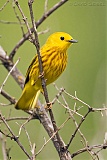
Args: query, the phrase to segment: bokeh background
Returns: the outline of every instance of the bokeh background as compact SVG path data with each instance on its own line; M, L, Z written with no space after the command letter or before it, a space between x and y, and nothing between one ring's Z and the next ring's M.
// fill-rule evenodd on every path
M40 43L41 47L45 42L48 36L52 33L58 31L63 31L69 33L73 38L78 40L78 44L74 44L68 51L68 64L66 70L62 75L56 82L56 84L59 88L63 86L69 93L74 95L75 90L78 97L91 106L97 108L103 107L106 103L106 17L106 11L107 1L103 0L86 0L82 1L78 0L70 0L57 10L49 17L45 21L38 29L39 32L48 28L51 30L47 33L39 36ZM99 112L97 113L91 113L87 118L83 124L81 128L82 133L83 133L90 145L99 144L103 143L105 133L107 130L107 119L104 113L103 117ZM16 44L22 37L20 26L17 24L6 24L0 23L0 44L8 54L10 53ZM17 66L20 71L25 75L27 69L36 51L34 46L28 41L23 44L17 52L15 57L14 62L20 57L20 61ZM31 142L36 144L36 150L38 151L44 142L44 136L47 140L48 138L47 134L42 126L39 121L32 121L26 125L28 131L31 138ZM52 142L49 142L42 152L37 158L39 160L54 160L58 159L58 156ZM21 89L13 79L11 76L10 76L3 89L7 91L11 95L17 99L18 99L21 93ZM7 148L11 147L10 155L12 158L12 160L23 160L27 159L26 157L16 143L8 139ZM17 22L12 6L12 1L10 1L6 7L0 12L0 20L12 22ZM63 123L67 116L64 108L57 104L53 108L53 110L58 127ZM59 133L67 144L75 128L74 124L70 121ZM0 109L7 118L11 113L11 116L27 116L23 111L16 111L13 106L8 107L4 107L0 106ZM44 12L44 1L35 0L33 7L35 15L35 19L37 20L41 17ZM79 134L77 134L69 150L72 153L83 147ZM25 15L30 23L29 9L26 1L19 0L19 2ZM0 85L2 84L7 74L7 70L0 64ZM25 147L29 153L29 145L27 142L27 138L24 131L22 131L20 140ZM73 159L77 160L91 160L89 153L83 153ZM57 92L51 83L48 89L50 100L52 100ZM12 128L17 135L19 127L15 121L8 123ZM107 152L103 150L100 154L100 159L103 160L107 159ZM74 100L67 97L67 102L72 109L74 106ZM53 1L49 0L48 5L48 9L54 5L58 0ZM8 103L0 94L0 103ZM0 143L0 159L3 159L2 155L1 142ZM86 113L85 106L80 113L82 114ZM6 0L2 0L0 3L0 9L5 1ZM20 14L17 9L17 11L20 17ZM0 127L5 128L5 125ZM26 33L26 27L24 27Z

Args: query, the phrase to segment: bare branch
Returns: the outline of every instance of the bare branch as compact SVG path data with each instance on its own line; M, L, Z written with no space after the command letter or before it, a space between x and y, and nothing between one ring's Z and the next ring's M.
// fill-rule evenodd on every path
M69 0L60 0L59 2L54 5L51 9L44 14L43 15L36 23L36 28L40 27L38 26L41 25L46 19L47 18L55 11L65 3ZM30 35L29 33L30 32L26 33L22 39L18 42L11 52L9 56L9 60L10 58L12 60L18 48L27 40L28 40ZM32 28L30 30L32 34L34 32L34 28Z
M92 112L92 110L90 108L86 114L85 114L83 118L82 117L80 122L81 123L79 123L77 128L75 130L71 137L71 138L66 148L68 149L70 145L76 134L78 130L84 121L86 117L87 117L90 112Z
M47 29L43 31L38 32L38 35L43 34L44 34L50 31L49 27L48 29Z
M48 0L45 0L44 11L44 15L47 11L48 5Z
M52 141L56 149L60 155L60 160L71 160L71 157L69 152L67 152L69 151L65 149L66 147L66 146L62 139L61 140L62 144L63 142L63 148L59 148L61 147L58 141L56 134L58 131L58 130L55 132L51 121L50 120L47 113L44 108L45 107L42 107L38 110L37 108L35 112L36 112L39 117L39 118L41 122L48 134L51 139L52 137Z
M71 158L73 158L78 155L82 153L88 151L86 150L92 151L90 150L101 148L102 149L106 149L107 147L107 143L106 145L104 144L100 144L98 145L94 145L89 147L85 147L85 148L79 150L71 155Z
M65 94L71 97L71 98L80 102L84 105L88 107L90 109L92 109L91 106L86 103L78 98L76 94L76 90L75 92L75 96L72 95L65 91L64 92Z
M14 67L13 71L12 69L14 65L15 64L11 61L10 61L8 56L5 51L4 51L2 47L0 47L0 59L2 62L2 63L4 66L8 71L9 72L12 70L11 74L16 81L22 89L24 85L24 77L19 70L15 67Z
M57 131L55 132L54 133L47 141L45 139L45 142L41 148L36 154L36 156L40 153L50 140L54 139L53 138L57 133L57 132L63 128L70 118L71 117L68 117L63 124L59 127Z
M20 59L18 59L11 69L8 73L5 79L0 88L0 94L2 90L5 85L6 82L12 72L15 68L17 64L18 64Z
M0 133L0 139L2 146L3 159L3 160L7 160L7 156L6 145L6 140L4 138L2 133Z
M5 119L7 121L20 120L28 120L29 117L13 117Z
M32 39L33 42L37 50L38 59L39 63L39 67L41 78L41 80L42 84L41 84L43 89L45 98L47 105L49 104L49 100L47 91L46 84L44 77L44 73L43 75L44 72L43 69L41 56L40 51L40 46L38 36L36 27L34 18L32 6L33 0L29 0L28 2L30 13L32 24L34 29L34 33L35 39ZM50 105L49 106L50 108Z
M22 33L24 37L24 31L22 23L19 16L18 15L15 8L15 4L13 3L14 14L15 13L17 19L18 19L22 32ZM25 22L24 23L25 25Z
M3 95L6 99L10 101L10 104L15 104L16 102L15 98L14 98L8 94L8 93L3 90L1 91L1 95Z
M45 13L36 23L36 24L37 29L39 25L44 22L44 20L48 17L56 10L60 7L69 0L62 0L60 1L53 6L49 11L45 12Z
M25 25L25 22L20 22L22 21L18 22L12 21L14 22L10 21L0 20L0 23L6 24L10 24L21 25ZM29 23L30 25L30 22Z
M31 33L29 25L27 20L27 16L26 18L22 10L18 1L19 0L14 0L14 1L20 12L25 23L28 30L29 35L31 35Z
M7 128L11 134L13 136L11 136L4 134L6 136L12 139L17 142L17 143L19 146L27 156L30 160L32 158L30 156L20 142L17 136L16 137L14 133L8 124L5 119L0 112L0 117L1 119L4 123ZM1 132L1 129L0 132L2 133L4 132Z
M0 9L1 12L7 5L10 0L7 0L4 4Z
M42 63L40 51L40 47L39 42L37 31L35 24L35 22L33 12L32 5L33 1L31 0L29 0L28 5L29 3L29 7L31 18L32 23L34 30L35 40L33 40L34 45L36 46L38 57L39 65L40 75L42 75L41 78L41 82L43 83L41 83L44 93L45 99L47 106L48 107L50 108L51 103L49 101L48 94L46 86L46 82L44 78L44 74L42 73L44 73ZM51 119L54 129L55 133L58 129L56 125L55 119L53 113L51 109L49 109L49 112ZM63 144L61 139L57 131L56 135L60 148L60 150L57 150L61 158L61 149L65 147L64 144Z

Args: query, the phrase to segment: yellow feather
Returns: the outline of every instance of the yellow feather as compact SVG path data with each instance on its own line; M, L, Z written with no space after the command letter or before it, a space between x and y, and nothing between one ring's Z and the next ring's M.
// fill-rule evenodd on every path
M53 34L47 39L47 40L45 44L41 49L40 51L42 60L43 67L45 80L46 80L46 85L48 85L56 80L61 74L65 69L67 64L67 50L70 46L72 43L76 43L77 41L72 38L69 34L62 32L57 32ZM25 83L23 91L21 96L15 106L16 109L29 110L35 107L36 107L36 103L41 89L42 89L40 74L39 69L39 64L37 54L36 54L31 63L27 71Z

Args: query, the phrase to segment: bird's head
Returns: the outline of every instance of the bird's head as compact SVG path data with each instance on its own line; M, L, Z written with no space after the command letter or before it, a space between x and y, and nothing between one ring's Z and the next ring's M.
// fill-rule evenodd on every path
M47 44L51 46L55 46L61 49L62 50L67 50L71 44L72 46L73 43L77 43L77 40L73 39L70 35L64 32L55 32L57 33L52 33L54 34L50 35L46 42L46 44Z

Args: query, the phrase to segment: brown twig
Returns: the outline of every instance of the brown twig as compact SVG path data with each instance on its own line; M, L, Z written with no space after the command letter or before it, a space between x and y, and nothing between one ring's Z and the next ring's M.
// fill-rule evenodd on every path
M88 104L82 100L77 97L76 93L75 91L75 96L72 95L65 90L64 89L64 93L73 99L81 103L85 106L86 106L94 112L94 111L98 112L98 111L102 112L107 110L107 107L104 106L103 108L96 108L92 107Z
M33 2L33 0L29 0L28 2L31 18L31 19L34 30L35 40L34 38L33 42L36 47L38 56L39 65L40 75L42 75L41 78L41 82L44 93L44 95L47 106L48 107L50 108L51 103L49 101L48 94L46 86L46 82L44 76L43 72L44 73L43 69L41 56L40 52L40 48L38 36L36 27L34 18L32 6ZM55 133L58 129L56 125L55 119L53 113L51 109L49 109L49 112L51 119L54 129ZM60 156L61 152L62 147L63 148L66 146L64 146L60 137L58 133L57 131L56 135L60 148L59 150L57 150Z
M80 149L71 155L71 158L73 158L78 155L87 151L87 150L91 151L91 150L100 148L101 149L106 149L107 148L107 144L100 144L98 145L88 146L84 148Z
M42 106L40 109L36 109L36 111L35 111L39 117L39 118L41 122L48 134L51 139L52 137L52 141L55 147L58 152L60 151L60 146L56 135L58 131L58 130L55 132L51 121L50 120L46 111ZM66 147L62 148L62 151L60 156L60 160L71 160L71 158L70 154L67 150L63 149ZM63 141L62 139L63 146L66 146L64 142Z
M0 23L7 24L8 24L21 25L25 25L25 22L21 22L20 20L20 22L10 21L0 20ZM29 23L30 23L30 22L29 21Z
M10 117L12 118L7 118L4 120L8 121L21 120L21 121L24 120L28 120L30 118L28 117Z
M57 132L63 128L70 118L69 116L59 128L58 126L58 130L55 132L53 134L47 141L45 139L45 142L38 152L37 151L36 156L40 153L50 140L54 139L53 138L57 133Z
M10 138L14 140L16 143L17 141L17 143L19 146L27 156L30 160L31 160L31 158L29 154L27 152L23 146L20 142L17 136L16 137L14 133L8 124L5 119L0 112L0 117L1 119L4 123L8 130L12 136L4 134L5 133L0 130L1 133L5 135L5 136Z
M23 88L24 84L24 77L21 73L16 67L16 66L14 67L14 64L13 62L9 60L9 57L3 49L4 48L0 47L0 59L2 62L2 63L4 66L8 71L9 73L12 69L11 75L12 75L13 79L14 78L21 88ZM13 66L14 68L14 70L12 70Z
M91 111L92 113L92 109L89 108L87 113L81 118L80 122L76 128L70 139L69 143L68 143L66 148L68 149L70 145L76 134L78 130L86 118L89 114Z
M65 3L69 0L60 0L59 2L54 5L51 9L48 10L50 11L48 11L44 14L43 15L36 23L36 28L38 28L50 15ZM11 52L9 56L9 60L10 58L12 60L16 52L21 45L27 40L28 40L30 35L29 33L30 32L26 33L22 39L18 42ZM32 34L34 32L34 28L32 28L30 30Z
M4 138L2 133L0 131L0 139L2 147L3 160L7 160L7 156L6 145L6 140Z
M18 59L11 69L8 73L5 79L0 88L0 94L2 90L5 85L6 82L13 70L14 70L20 59Z
M13 2L13 9L17 19L18 19L22 32L24 38L24 31L22 23L20 18L16 11L15 4ZM25 25L25 20L24 23Z
M25 17L24 12L23 14L22 8L21 8L19 3L18 0L14 0L14 1L20 12L22 16L24 22L25 22L29 35L30 36L31 36L31 32L28 21L27 22L27 17ZM20 21L19 18L18 20Z
M7 0L4 4L0 9L1 12L6 6L10 0Z
M10 104L15 104L16 102L15 97L14 99L11 95L10 97L10 93L9 95L6 91L2 90L0 94L3 96L8 100L9 100Z

